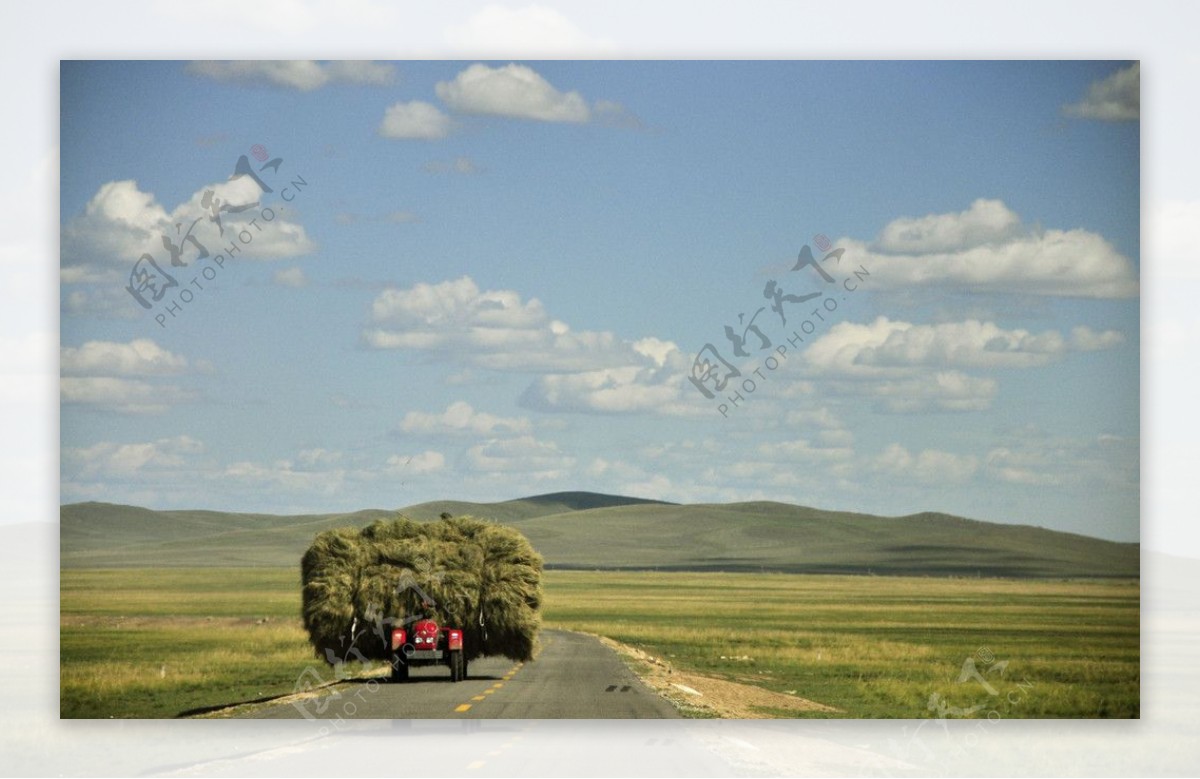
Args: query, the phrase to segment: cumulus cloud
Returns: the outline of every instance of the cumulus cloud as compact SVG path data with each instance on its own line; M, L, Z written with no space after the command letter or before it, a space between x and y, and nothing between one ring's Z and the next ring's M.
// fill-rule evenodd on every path
M64 315L83 316L105 319L135 319L142 309L138 306L132 305L130 295L115 278L106 284L96 284L88 288L69 288L68 284L76 285L80 284L79 276L69 273L64 269L61 279L61 309Z
M1128 121L1140 119L1140 63L1135 62L1105 78L1092 83L1083 99L1078 102L1064 105L1062 111L1068 117L1106 121Z
M385 474L393 476L402 476L408 474L422 474L431 473L445 469L445 456L441 453L430 449L419 453L408 455L399 454L390 456L386 461Z
M851 268L866 267L872 288L947 287L972 291L1070 297L1107 298L1135 297L1138 293L1137 273L1131 261L1122 255L1103 236L1081 229L1036 229L1021 225L1019 217L999 200L978 200L964 212L900 218L885 226L874 243L844 237L839 243Z
M221 480L248 487L276 489L299 493L313 493L332 495L341 492L347 480L347 471L341 468L325 469L306 467L287 458L266 463L241 461L227 465L219 475Z
M436 94L450 108L461 113L491 115L548 122L585 123L593 119L593 109L578 92L560 92L529 66L513 64L495 68L478 62L460 72L453 80L436 84ZM605 108L610 113L614 104L606 101Z
M985 459L988 475L995 480L1013 484L1032 486L1051 486L1063 484L1062 475L1047 467L1051 465L1042 453L1023 451L1015 451L1005 447L998 447L989 451Z
M62 347L60 354L60 368L63 375L102 375L149 376L181 373L188 369L188 363L186 359L165 349L150 339L135 339L128 343L105 341L89 341L78 347Z
M245 175L198 190L189 199L168 212L151 193L143 192L134 180L111 181L101 186L82 212L68 220L61 232L62 283L112 284L128 280L131 269L141 255L148 252L167 273L183 273L187 269L173 265L169 243L178 248L180 261L188 266L212 260L199 260L203 248L212 259L243 230L250 230L251 240L240 244L239 258L274 259L304 255L316 249L302 226L279 214L269 223L262 222L258 207L239 212L221 212L219 227L203 203L207 192L220 203L238 207L260 202L262 194L257 184Z
M1036 334L1022 329L1006 330L993 323L974 320L925 325L879 318L868 324L840 322L810 345L804 354L809 364L821 371L863 375L885 375L897 368L924 366L972 368L1026 368L1046 365L1072 351L1091 351L1115 347L1124 340L1117 331L1096 332L1086 327L1076 327L1068 337L1052 330Z
M78 478L119 477L130 477L153 470L167 470L183 466L192 456L203 452L204 448L200 442L185 435L148 442L127 443L101 442L87 447L67 447L63 449L63 464Z
M497 474L520 473L539 479L556 478L567 474L574 465L576 459L562 453L556 443L549 441L542 441L527 435L514 438L492 440L469 448L467 452L467 462L472 469L486 473Z
M919 253L953 251L1009 239L1017 233L1020 225L1019 217L999 200L977 199L966 212L928 215L920 218L899 218L887 224L874 245L883 251Z
M311 60L251 60L247 61L193 61L186 67L189 73L219 81L255 85L265 85L306 91L310 91L335 83L374 85L379 86L391 84L395 79L395 69L391 64L369 61L340 61L318 62Z
M195 400L196 396L194 392L175 385L156 384L141 380L99 376L89 376L83 377L65 376L60 379L60 395L63 404L81 405L126 414L159 414L178 404Z
M402 139L436 140L446 137L453 128L452 119L431 103L415 100L408 102L399 102L386 109L384 117L378 131L380 135L387 138Z
M631 344L608 332L572 331L565 323L551 319L538 299L523 300L519 294L511 290L482 291L469 276L435 284L419 283L407 289L387 288L372 302L370 322L361 337L372 348L422 351L446 359L453 359L483 368L514 371L572 371L641 363L645 358Z
M566 411L603 414L650 413L669 415L690 415L713 412L699 400L699 396L686 382L686 374L692 362L670 343L670 351L656 358L649 355L642 365L631 365L588 371L540 376L529 385L520 398L520 405L542 411Z
M498 4L490 4L473 14L464 22L446 29L446 41L456 48L469 50L474 53L497 51L552 52L607 51L613 49L613 43L606 39L593 37L582 32L579 27L557 10L548 6L533 4L518 9Z
M160 414L174 405L195 400L195 393L179 386L144 380L153 377L182 374L193 368L186 359L163 348L150 339L136 339L128 343L101 341L89 341L78 347L62 347L60 354L61 373L60 392L62 403L132 414Z
M424 352L438 358L492 370L541 373L521 395L520 405L538 410L595 413L638 413L689 414L703 411L696 392L687 392L686 378L692 361L674 343L655 338L625 340L609 332L575 331L560 320L552 319L538 299L523 300L518 293L508 290L482 291L468 276L456 280L432 284L421 283L406 289L387 288L373 302L368 326L363 332L363 342L374 348Z
M850 460L854 454L853 447L834 444L832 445L809 439L795 439L778 442L760 444L757 449L758 454L775 461L792 463L801 462L817 462Z
M502 417L475 410L469 403L458 401L449 405L444 412L434 414L415 411L407 413L399 428L405 432L417 434L447 434L468 433L486 435L494 435L504 433L526 433L531 429L530 419L523 417Z
M1051 435L1031 425L1006 432L987 453L982 464L988 478L1005 483L1028 486L1098 485L1136 487L1139 481L1139 445L1136 439L1105 433L1090 437Z
M918 482L929 485L947 485L960 484L972 478L979 468L979 459L972 455L960 455L948 452L930 449L914 454L898 443L893 443L872 461L873 471L901 480Z
M997 392L997 382L992 378L973 376L953 370L863 381L834 381L829 384L831 391L849 395L864 395L876 401L875 409L882 412L903 414L932 411L961 412L983 411L989 408Z
M278 270L273 275L272 280L275 285L290 288L299 288L308 285L308 279L303 270L299 267L293 267L291 268Z
M931 411L982 411L990 408L997 393L997 381L989 376L970 375L961 369L979 371L1030 369L1047 366L1067 358L1070 354L1111 349L1124 343L1124 336L1116 330L1097 331L1085 326L1076 326L1067 333L1051 330L1036 333L1023 329L1006 329L994 323L975 320L929 324L915 324L880 316L870 323L838 322L804 350L805 378L820 381L825 390L836 394L865 396L875 400L875 410L888 413L915 413Z

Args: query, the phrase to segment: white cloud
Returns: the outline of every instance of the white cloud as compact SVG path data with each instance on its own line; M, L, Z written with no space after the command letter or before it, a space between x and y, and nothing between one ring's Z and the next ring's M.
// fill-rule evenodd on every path
M163 348L151 339L135 339L128 343L104 341L89 341L78 347L62 347L60 354L60 365L62 374L81 375L150 376L182 373L188 369L188 363L186 359Z
M1091 351L1116 346L1124 340L1117 331L1096 332L1086 327L1075 327L1069 338L1056 331L1047 331L1037 334L1022 329L1006 330L993 323L974 320L926 325L921 325L879 317L870 324L840 322L810 345L804 354L809 364L820 371L852 375L887 375L905 367L920 366L981 368L1026 368L1046 365L1072 351Z
M917 413L932 410L954 412L982 411L989 408L997 392L997 383L994 379L973 376L954 370L858 383L846 382L832 384L832 389L850 394L861 393L877 400L876 410L892 413Z
M297 454L297 461L302 465L306 467L314 467L320 465L329 465L338 462L343 458L340 452L327 450L319 447L302 450Z
M363 331L364 342L373 348L423 351L483 368L518 371L580 371L603 367L646 363L648 358L637 351L634 345L608 332L573 331L563 322L550 319L539 300L523 301L518 293L509 290L483 291L467 276L435 284L420 283L406 289L389 288L380 293L372 304L369 327Z
M94 284L97 279L91 279L94 285L87 289L69 289L66 284L78 284L79 276L67 273L68 269L63 269L61 280L62 311L66 314L77 316L85 316L106 319L135 319L142 310L139 306L131 305L131 298L119 278L119 274L113 272L100 277L108 283Z
M395 81L395 69L391 64L368 61L333 61L322 63L311 60L248 60L244 61L195 61L188 64L187 71L193 74L224 82L275 86L306 91L314 90L335 83L378 85L387 85Z
M471 447L467 452L467 461L474 470L489 473L522 473L538 479L556 478L567 474L574 464L575 459L562 453L554 442L537 440L531 436L521 436L516 438L494 440Z
M833 429L840 429L842 425L841 421L826 406L815 409L794 409L787 412L784 418L785 425L826 430Z
M194 400L196 396L194 392L174 385L155 384L140 380L90 376L84 377L64 376L60 381L60 391L62 403L90 406L99 409L130 414L156 414L166 412L171 406Z
M854 454L852 447L836 445L827 445L807 439L796 439L777 442L759 444L757 451L762 456L778 462L823 462L849 460ZM757 468L761 463L752 463Z
M1009 239L1017 233L1020 223L1020 217L999 200L977 199L967 210L960 213L934 214L919 218L902 217L887 224L874 245L883 251L920 253L958 250Z
M166 350L150 339L136 339L128 343L90 340L79 347L63 347L60 352L61 373L60 392L62 403L89 406L99 409L131 414L160 414L174 405L195 400L195 393L176 385L145 381L146 378L181 374L195 368L183 357Z
M915 455L899 444L893 443L872 461L874 471L902 480L914 480L920 483L930 485L947 485L960 484L969 480L978 471L979 459L972 455L959 455L943 451L928 449L922 451Z
M1097 332L1083 325L1072 328L1069 343L1069 348L1076 351L1098 351L1113 348L1124 343L1124 336L1117 331L1109 330Z
M506 418L478 411L466 402L459 401L451 404L440 415L415 411L407 413L401 424L401 429L405 432L419 434L469 433L487 435L528 432L531 428L530 419L523 417Z
M204 448L200 442L184 435L148 442L124 444L104 442L85 447L68 447L63 449L63 465L70 469L76 478L118 477L126 478L150 471L170 470L182 466L194 455L202 452Z
M229 464L219 475L220 479L256 489L275 489L298 493L339 494L347 481L347 470L338 468L325 470L300 466L291 460L283 459L264 464L250 461L242 461Z
M445 457L441 452L428 450L410 455L393 455L387 458L385 472L390 476L401 476L409 474L420 474L431 473L442 470L445 466Z
M563 374L552 374L539 377L525 390L520 399L521 405L543 411L569 411L589 413L653 413L669 415L712 413L712 409L704 405L687 393L685 360L677 349L663 365L626 366Z
M292 288L299 288L308 285L308 279L303 270L299 267L290 267L292 268L278 270L273 275L272 280L275 285Z
M468 50L475 54L510 51L518 51L527 55L531 52L593 52L610 51L615 47L611 41L586 35L576 25L557 10L548 6L533 4L519 8L512 8L497 4L490 4L470 16L464 23L446 29L446 40L452 47Z
M1087 94L1081 101L1063 106L1063 113L1069 117L1107 121L1127 121L1140 119L1140 63L1135 62L1130 66L1120 69L1111 75L1090 85Z
M386 109L384 117L378 131L380 135L387 138L404 139L437 140L446 137L453 128L453 120L431 103L415 100L408 102L399 102Z
M863 266L870 274L863 283L873 288L904 287L952 287L971 291L1071 297L1110 298L1132 297L1138 294L1137 272L1132 263L1100 235L1081 229L1034 229L1020 225L1017 216L999 200L978 200L965 212L898 219L887 225L873 244L845 237L837 244L846 250L843 259L851 270Z
M1041 453L1014 451L1004 447L999 447L989 451L985 459L988 475L995 480L1015 484L1034 486L1052 486L1062 484L1062 476L1046 468L1049 464Z
M636 356L632 364L594 370L541 376L532 382L519 399L522 406L545 411L566 411L607 414L650 413L665 415L694 415L714 412L687 381L692 365L692 358L683 354L676 344L655 338L645 338L626 344Z
M512 64L495 68L477 62L460 72L453 81L437 83L436 90L438 97L452 109L462 113L493 115L550 122L584 123L592 119L592 111L587 102L578 92L560 92L535 71L527 66Z
M958 369L992 370L1038 368L1061 360L1071 353L1111 349L1125 342L1119 331L1097 331L1079 325L1066 334L1051 330L1037 333L1021 329L1007 330L991 322L972 320L931 324L916 324L879 317L869 323L838 322L804 351L810 377L822 380L827 391L837 394L865 396L876 400L876 410L889 413L915 413L931 411L981 411L990 408L998 389L995 378L967 374Z
M1135 488L1139 482L1139 444L1138 439L1104 433L1091 437L1049 435L1032 425L1005 433L984 458L985 470L989 478L1006 483L1031 486L1057 486L1089 484L1109 488L1116 486Z
M207 191L220 203L239 207L261 201L262 192L250 177L243 176L214 184L197 191L169 213L150 193L142 192L134 180L111 181L101 186L82 212L68 220L61 232L62 283L120 284L127 282L134 264L143 253L149 253L163 270L173 275L190 273L200 263L209 263L231 243L239 243L237 258L275 259L306 254L316 249L302 226L277 213L270 222L263 222L257 207L236 213L222 212L219 228L202 202ZM173 266L164 237L177 246L186 268ZM252 235L247 243L236 238L243 229ZM201 247L208 252L209 259L201 261ZM190 233L196 243L186 239ZM131 297L128 304L137 307Z

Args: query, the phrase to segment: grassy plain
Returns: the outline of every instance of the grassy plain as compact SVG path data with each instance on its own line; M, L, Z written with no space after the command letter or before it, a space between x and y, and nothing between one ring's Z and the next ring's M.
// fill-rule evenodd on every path
M546 625L597 633L646 650L683 669L749 683L837 707L844 717L929 717L931 694L953 714L983 716L994 710L1004 717L1137 717L1139 712L1139 586L1135 580L1069 581L719 573L587 572L549 571L546 575ZM310 666L326 679L333 675L313 657L299 620L299 573L291 568L64 569L61 578L61 715L66 718L171 717L190 710L289 693ZM968 657L980 675L958 683Z

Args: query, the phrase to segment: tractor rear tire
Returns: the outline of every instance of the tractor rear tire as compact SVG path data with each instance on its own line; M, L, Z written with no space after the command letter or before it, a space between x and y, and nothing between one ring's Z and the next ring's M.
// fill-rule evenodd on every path
M463 678L463 662L461 649L451 652L450 664L451 682L460 682Z
M462 655L462 659L461 678L464 681L468 679L468 662L464 655Z
M396 682L406 682L409 678L409 666L404 660L397 656L393 656L392 661L391 681Z

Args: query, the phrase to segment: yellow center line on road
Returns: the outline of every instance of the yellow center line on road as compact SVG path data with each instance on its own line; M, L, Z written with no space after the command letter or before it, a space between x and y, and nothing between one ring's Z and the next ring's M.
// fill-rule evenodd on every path
M455 708L455 712L465 712L471 708L471 704L461 704Z
M503 686L504 682L502 682L504 681L498 682L493 685L493 688L499 688Z
M477 695L479 696L475 696L470 700L476 701L480 701L484 700L484 696L482 695Z

